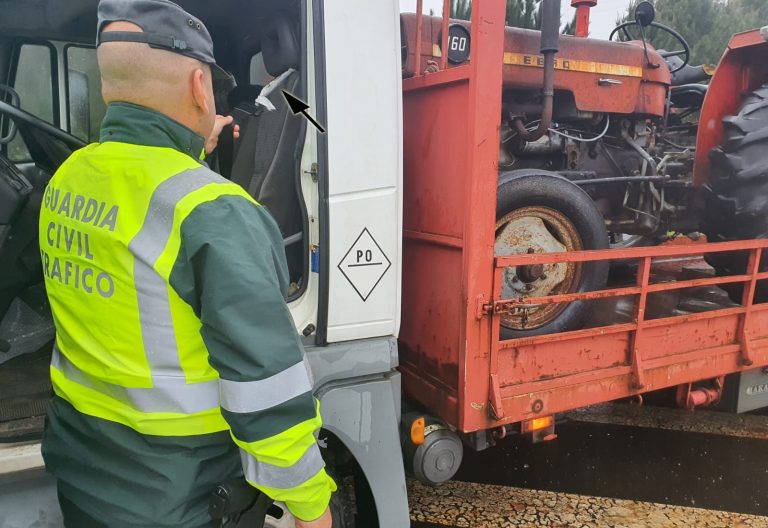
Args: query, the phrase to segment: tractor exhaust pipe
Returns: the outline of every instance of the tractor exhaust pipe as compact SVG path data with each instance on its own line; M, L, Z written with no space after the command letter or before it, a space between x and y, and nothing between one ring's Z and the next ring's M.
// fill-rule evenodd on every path
M542 54L555 53L559 51L560 28L561 14L561 4L556 0L543 0L542 7L541 43L540 50Z
M515 118L515 127L518 134L523 141L529 142L539 140L551 126L553 112L555 56L559 49L561 4L559 0L543 0L542 5L541 43L540 50L544 57L543 106L541 120L537 128L529 132L520 118Z

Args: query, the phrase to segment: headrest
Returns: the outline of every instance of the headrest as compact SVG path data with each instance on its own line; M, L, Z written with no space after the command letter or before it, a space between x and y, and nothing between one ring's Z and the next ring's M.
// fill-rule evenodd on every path
M279 14L268 22L262 34L261 41L261 50L265 68L270 75L276 77L283 73L290 68L298 69L300 62L299 42L295 25L286 15Z

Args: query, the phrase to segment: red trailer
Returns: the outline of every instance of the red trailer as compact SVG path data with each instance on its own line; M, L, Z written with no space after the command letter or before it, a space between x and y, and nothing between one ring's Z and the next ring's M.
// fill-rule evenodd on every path
M496 194L500 184L499 149L507 91L541 88L544 60L530 49L534 32L504 28L504 2L473 2L472 24L417 16L403 17L404 65L404 202L403 313L400 337L400 358L406 396L465 436L478 449L513 431L541 430L551 434L554 413L676 386L679 404L692 407L718 400L724 375L768 364L768 304L757 304L755 293L768 275L760 263L767 240L652 245L648 247L594 249L549 253L538 250L498 257L499 212ZM657 123L669 116L668 93L677 93L663 56L641 43L614 44L570 37L562 42L554 73L555 95L574 91L578 111L601 112L637 123ZM755 53L765 53L766 43L757 31L737 38L723 61L729 77L716 75L711 85L723 91L708 93L701 114L716 122L737 111L742 99L767 79ZM613 309L618 298L631 308L625 320L592 321L565 332L502 339L503 317L550 305L584 301ZM502 295L506 269L538 269L538 273L557 265L590 265L611 261L611 270L624 269L620 277L613 273L604 287L540 295ZM695 313L647 313L648 304L658 296L705 287L730 289L736 301ZM440 50L451 49L454 24L469 30L471 52L467 61L453 64ZM717 265L686 277L675 272L693 262L717 261L719 254L745 264L741 270L724 273ZM685 177L685 192L697 198L710 177L698 167L692 184L693 147ZM706 128L690 138L706 144L707 152L721 142L722 126L714 133ZM511 52L532 55L535 68L524 68L509 61ZM613 98L598 97L597 88L612 79L619 85ZM676 177L658 170L654 176L671 194ZM564 61L583 61L578 71L561 68ZM595 3L573 0L581 9ZM612 53L615 69L605 66ZM701 166L710 157L699 152ZM546 109L546 86L540 107ZM599 49L603 58L588 57Z

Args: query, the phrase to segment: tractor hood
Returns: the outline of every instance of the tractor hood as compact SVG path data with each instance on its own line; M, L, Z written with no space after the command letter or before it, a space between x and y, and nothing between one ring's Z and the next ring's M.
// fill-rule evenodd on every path
M602 112L656 116L664 116L667 90L671 82L670 70L664 59L649 45L648 54L650 61L646 60L642 42L616 42L563 35L560 39L555 68L554 90L572 93L578 110L586 112ZM543 82L543 57L540 53L540 32L510 27L506 29L503 61L503 78L505 89L540 89ZM423 16L420 65L416 64L416 36L417 16L413 14L402 14L401 21L404 77L412 77L415 72L427 70L441 58L441 17ZM451 20L450 26L458 26L470 30L469 21ZM451 61L449 56L449 68L461 67L464 63ZM451 35L455 30L449 29Z

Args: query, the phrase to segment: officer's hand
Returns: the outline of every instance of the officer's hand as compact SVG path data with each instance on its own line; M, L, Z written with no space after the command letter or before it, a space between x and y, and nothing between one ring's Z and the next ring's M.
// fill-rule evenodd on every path
M329 507L321 517L313 521L303 521L296 519L295 524L295 528L332 528L332 517Z
M218 144L218 140L223 128L233 123L233 116L227 116L217 115L215 121L213 129L205 144L205 151L206 155L211 154L216 148ZM233 127L233 136L235 140L239 138L240 134L240 128L238 124Z

